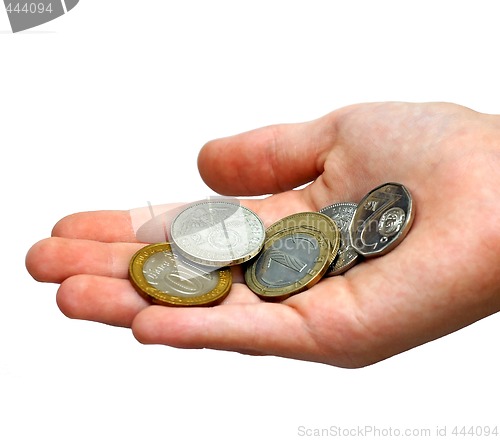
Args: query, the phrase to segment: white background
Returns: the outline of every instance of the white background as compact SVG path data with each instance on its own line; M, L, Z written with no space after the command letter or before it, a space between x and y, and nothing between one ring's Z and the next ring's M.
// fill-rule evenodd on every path
M202 350L190 351L138 344L128 330L68 319L60 313L54 300L57 286L40 284L31 279L24 266L24 257L31 244L49 235L54 222L71 212L101 209L127 209L152 203L195 200L212 194L197 175L196 158L200 147L208 140L269 124L313 119L339 107L357 102L395 100L456 102L483 112L500 113L500 31L497 1L238 1L82 0L76 8L61 18L22 34L11 34L6 12L0 10L0 85L1 207L0 392L0 439L299 439L300 427L313 428L372 426L380 428L423 429L447 426L449 439L453 426L500 425L498 406L500 358L498 348L500 316L492 316L468 328L378 364L359 370L345 370L313 363Z

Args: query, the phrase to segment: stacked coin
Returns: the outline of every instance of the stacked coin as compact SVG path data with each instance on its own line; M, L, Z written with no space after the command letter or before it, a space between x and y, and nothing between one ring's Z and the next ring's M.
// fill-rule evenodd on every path
M280 301L312 287L324 277L342 274L362 259L384 255L402 242L412 225L414 214L412 196L402 184L386 183L373 189L358 203L335 203L316 212L297 213L284 218L265 229L261 220L254 212L234 202L221 200L200 202L188 206L176 216L171 225L171 242L147 246L136 253L130 263L129 274L132 283L139 293L158 304L183 306L213 305L222 301L231 289L231 272L228 267L246 262L245 281L249 288L261 298L270 301Z
M129 278L138 292L156 304L184 306L213 305L222 301L229 292L231 285L231 271L226 267L243 263L257 255L263 246L265 235L265 229L259 217L249 209L231 201L216 200L196 203L188 206L177 215L171 226L171 242L149 245L137 252L132 258L129 269Z
M414 212L412 198L408 190L403 185L396 183L386 183L375 188L364 197L359 204L353 203L337 203L321 209L320 212L332 218L337 224L341 232L341 246L337 255L325 276L340 275L360 261L362 257L370 258L384 255L400 244L408 232L413 222Z
M358 205L354 203L336 203L320 210L320 212L331 218L337 225L340 231L341 237L341 243L337 255L334 260L330 265L325 275L328 276L340 275L355 265L360 260L360 254L358 254L351 244L350 233L350 226Z
M245 280L250 289L260 297L269 300L282 300L306 289L317 283L323 276L337 253L340 245L340 233L334 221L324 214L310 212L291 215L275 223L267 229L264 247L260 254L247 268L245 272Z

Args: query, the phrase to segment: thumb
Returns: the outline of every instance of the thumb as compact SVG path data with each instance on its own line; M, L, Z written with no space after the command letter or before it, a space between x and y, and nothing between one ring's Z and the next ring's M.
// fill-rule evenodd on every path
M286 191L313 180L322 173L324 161L329 147L333 144L333 132L322 118L310 122L294 124L285 124L270 126L233 136L210 141L201 149L198 159L199 172L206 184L219 194L242 196L262 195Z

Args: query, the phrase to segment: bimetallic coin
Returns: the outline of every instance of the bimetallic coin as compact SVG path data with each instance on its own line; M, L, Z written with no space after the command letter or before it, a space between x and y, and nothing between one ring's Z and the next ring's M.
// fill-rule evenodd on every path
M247 266L245 273L245 280L250 289L260 297L267 300L279 301L310 288L322 278L337 252L340 245L340 233L334 221L327 216L319 213L301 213L289 216L277 222L269 227L266 232L266 241L260 255Z
M209 271L173 252L169 243L160 243L146 246L138 251L131 259L129 267L129 277L132 284L141 295L156 304L176 306L204 306L217 304L225 298L230 290L232 282L231 270L227 268Z
M215 267L222 267L240 264L256 256L262 248L265 238L265 228L260 218L249 209L232 202L216 200L197 203L189 206L177 215L171 226L171 240L176 249L190 260L205 265Z
M340 247L336 256L328 268L325 276L329 276L340 275L355 265L360 260L360 256L356 251L351 244L351 240L349 230L350 225L358 205L355 203L335 203L320 210L320 212L326 215L335 221L340 231L341 239Z
M340 232L337 225L331 218L324 214L315 212L303 212L290 215L272 224L266 231L266 243L273 235L287 231L301 230L302 229L321 233L332 245L336 250L340 245Z
M404 238L411 227L414 216L414 208L412 198L408 190L403 185L396 183L386 183L374 189L366 195L359 204L353 217L350 229L350 236L352 245L357 252L364 256L369 257L383 255L395 248Z

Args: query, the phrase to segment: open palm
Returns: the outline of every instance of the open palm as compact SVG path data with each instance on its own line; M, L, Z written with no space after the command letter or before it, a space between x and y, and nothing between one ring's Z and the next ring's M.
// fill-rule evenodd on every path
M267 225L293 212L316 211L334 202L357 202L371 189L385 182L401 182L412 192L416 211L412 230L398 247L383 257L363 261L342 276L325 278L312 288L281 303L264 303L244 285L241 270L235 269L235 280L228 298L220 305L209 308L175 308L150 305L137 294L127 279L128 260L140 247L128 211L107 211L74 214L61 220L54 228L52 237L35 244L27 255L27 269L39 281L61 283L57 297L60 309L70 317L130 327L139 341L188 348L213 348L253 354L268 354L320 362L346 367L358 367L370 364L447 334L498 311L500 307L500 234L496 219L500 218L500 204L496 203L500 179L500 122L496 116L481 114L453 104L380 103L359 105L343 108L311 122L267 127L239 135L210 142L199 153L199 170L206 183L219 194L241 196L275 194L264 199L244 198L241 203L256 211ZM292 189L309 182L307 186L297 190Z

